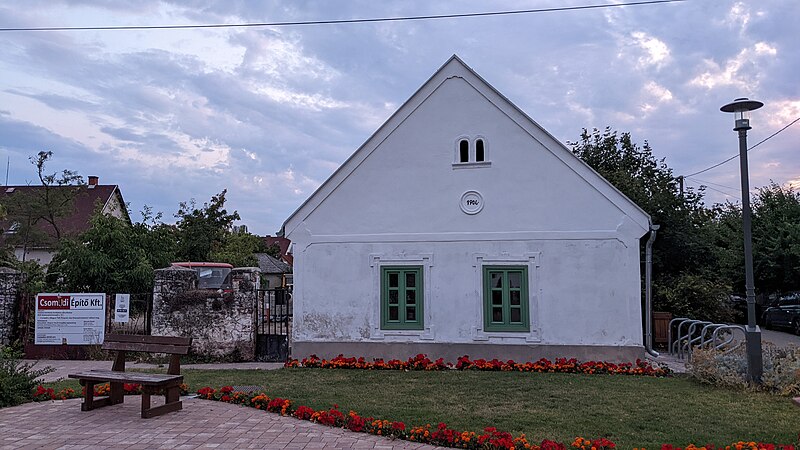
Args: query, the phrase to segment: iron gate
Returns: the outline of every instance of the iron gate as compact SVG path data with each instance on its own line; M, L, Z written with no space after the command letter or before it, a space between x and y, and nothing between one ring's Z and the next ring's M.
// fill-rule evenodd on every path
M129 317L128 322L120 323L114 321L116 304L116 294L107 294L106 299L107 310L106 315L106 334L134 334L151 335L152 318L153 296L152 292L136 293L130 294L129 309Z
M257 290L256 339L256 359L260 361L283 362L287 360L289 356L292 319L291 287L263 289Z

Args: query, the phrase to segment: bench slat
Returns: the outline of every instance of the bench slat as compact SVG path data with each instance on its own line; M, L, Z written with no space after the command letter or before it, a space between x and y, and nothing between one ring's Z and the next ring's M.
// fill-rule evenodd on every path
M161 344L138 343L134 342L124 342L110 341L106 340L101 348L104 350L128 351L139 352L162 353L186 355L189 351L189 346Z
M92 381L101 381L131 383L157 387L169 385L178 384L183 380L183 375L154 374L150 373L122 372L107 370L91 370L68 375L69 378L73 378Z
M191 338L168 336L131 335L119 334L108 334L104 336L104 342L124 342L150 344L163 344L170 345L187 346L191 344Z

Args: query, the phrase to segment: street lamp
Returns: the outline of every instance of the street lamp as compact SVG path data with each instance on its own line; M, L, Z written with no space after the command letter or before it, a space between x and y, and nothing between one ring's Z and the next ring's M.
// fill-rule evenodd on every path
M756 324L755 299L752 253L752 233L748 170L747 147L747 130L751 129L749 122L750 111L763 107L763 103L745 98L737 98L732 102L721 107L722 112L734 113L735 125L733 131L738 131L742 197L742 211L746 280L747 310L746 345L748 365L748 376L751 381L760 383L763 369L760 330Z

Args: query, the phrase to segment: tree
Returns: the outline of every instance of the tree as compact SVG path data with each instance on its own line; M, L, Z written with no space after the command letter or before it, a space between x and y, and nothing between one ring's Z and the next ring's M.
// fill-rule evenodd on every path
M221 247L218 251L213 251L211 255L211 260L215 262L224 262L232 264L235 267L258 267L258 261L254 253L266 253L267 249L261 237L245 232L234 232L227 234Z
M760 291L770 293L800 290L800 193L788 187L782 187L772 182L767 187L759 188L753 200L753 244L755 280Z
M98 211L90 219L91 227L76 237L65 239L50 266L50 271L59 273L66 289L78 292L146 292L152 290L154 268L140 242L136 232L127 222L112 216L103 214Z
M29 158L32 164L36 167L40 185L35 189L21 190L6 198L4 206L7 220L14 228L14 233L10 235L7 243L22 246L22 260L25 261L28 249L31 245L52 246L57 246L62 236L60 220L72 214L74 209L74 200L81 193L80 186L84 184L82 177L73 171L65 169L60 173L55 172L51 174L46 174L46 165L53 155L51 151L40 151L36 157Z
M223 190L222 192L212 197L210 202L204 203L202 208L197 208L194 199L187 202L181 202L178 211L174 217L178 218L177 227L177 257L187 261L208 261L213 251L221 249L227 234L229 234L234 221L240 219L239 214L235 211L229 214L224 207L227 190Z
M647 141L641 146L633 142L629 133L618 133L607 128L601 132L595 128L591 133L584 129L578 141L570 143L573 152L651 216L653 224L661 225L653 248L654 292L654 302L656 306L675 312L685 311L669 301L672 292L679 292L688 305L709 304L701 308L694 308L698 314L695 318L712 319L726 319L725 310L718 306L729 290L725 281L716 274L717 261L709 237L708 225L713 215L703 205L703 190L680 192L677 179L663 159L657 159Z

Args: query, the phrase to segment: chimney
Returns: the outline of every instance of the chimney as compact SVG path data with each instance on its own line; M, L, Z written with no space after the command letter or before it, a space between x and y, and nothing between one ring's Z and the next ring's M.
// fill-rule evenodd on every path
M98 185L99 179L99 177L97 176L88 176L88 183L90 186L94 186Z

